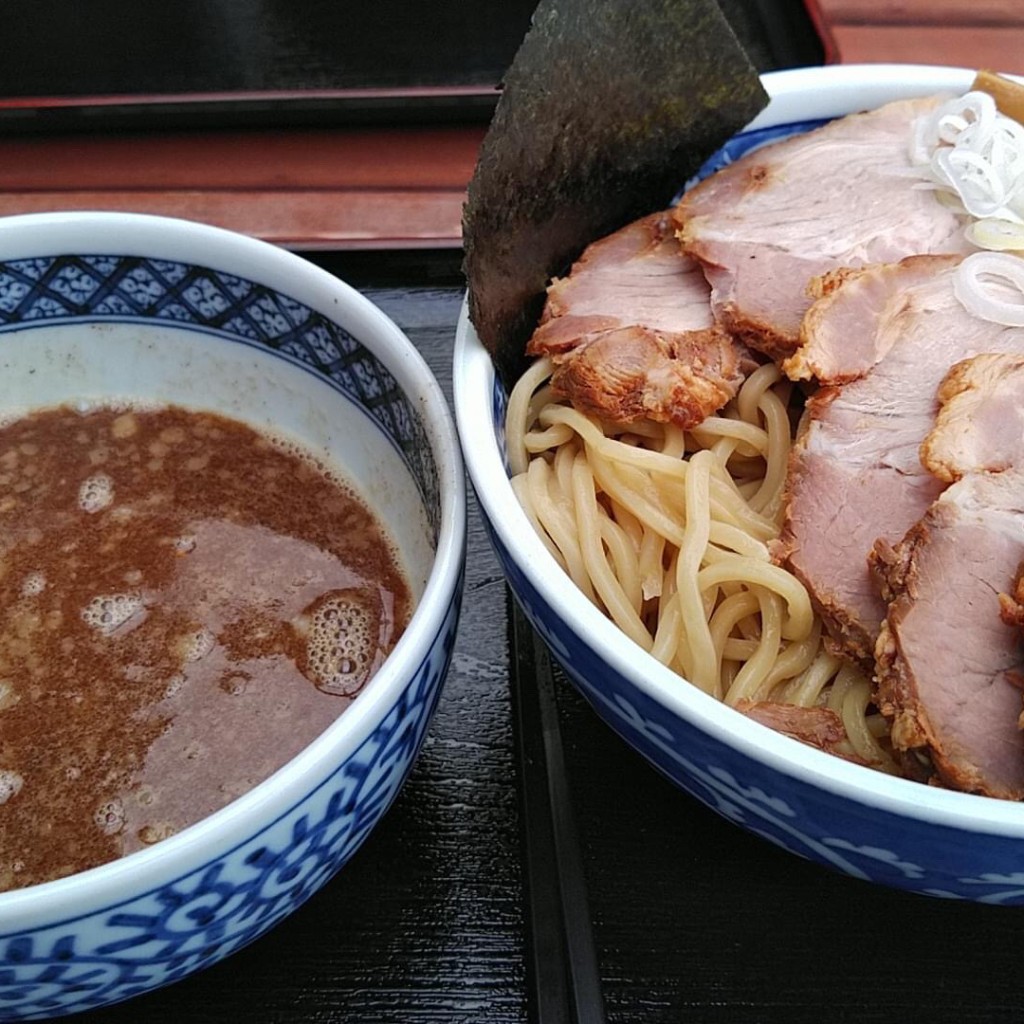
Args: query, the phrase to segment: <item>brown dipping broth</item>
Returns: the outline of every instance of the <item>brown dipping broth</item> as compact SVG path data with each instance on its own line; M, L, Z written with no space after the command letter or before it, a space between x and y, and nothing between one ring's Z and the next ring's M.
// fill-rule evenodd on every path
M351 702L396 643L411 615L412 596L391 545L373 514L348 486L307 455L225 417L173 407L154 410L99 409L83 413L63 407L40 411L0 427L0 892L60 877L141 849L203 818L268 777L324 730Z

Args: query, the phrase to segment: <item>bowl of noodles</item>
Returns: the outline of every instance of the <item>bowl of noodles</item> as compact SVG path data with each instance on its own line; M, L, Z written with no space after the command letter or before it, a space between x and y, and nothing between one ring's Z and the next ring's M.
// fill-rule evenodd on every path
M874 704L870 673L836 654L802 583L771 557L782 523L788 462L804 398L772 361L753 369L728 405L690 431L640 419L618 424L580 411L549 388L550 362L533 361L510 390L503 384L465 309L458 326L454 358L455 409L465 460L491 537L515 598L564 671L597 713L633 748L679 787L728 819L791 852L853 877L924 894L1002 904L1024 904L1024 877L1018 869L1024 814L1017 803L925 784L901 770L890 744L889 723ZM965 69L899 66L798 69L764 75L771 104L704 166L705 176L765 142L803 132L831 119L901 99L968 91L975 73ZM822 709L843 726L840 742L801 742L767 716L744 713L766 699L783 707Z

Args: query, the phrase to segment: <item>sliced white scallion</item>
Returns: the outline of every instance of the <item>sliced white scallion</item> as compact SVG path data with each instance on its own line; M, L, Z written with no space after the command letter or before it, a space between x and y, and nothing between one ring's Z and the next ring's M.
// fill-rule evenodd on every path
M910 157L930 185L956 198L965 213L979 220L991 219L1024 225L1024 126L998 111L993 97L982 91L972 91L941 105L930 114L918 119L910 145Z
M1024 259L1008 253L980 252L967 256L956 269L953 282L954 294L969 312L983 319L1008 326L1024 326Z
M954 273L954 294L969 312L980 318L1007 326L1024 326L1024 213L1024 126L997 110L995 99L986 92L975 90L948 101L916 121L910 144L910 159L924 179L919 187L936 189L936 199L973 219L964 232L967 240L982 250L965 258Z

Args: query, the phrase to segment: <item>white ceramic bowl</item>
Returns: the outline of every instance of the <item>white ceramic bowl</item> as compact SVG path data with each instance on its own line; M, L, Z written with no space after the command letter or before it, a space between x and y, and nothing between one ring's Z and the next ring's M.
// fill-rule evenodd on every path
M567 673L597 711L626 740L682 788L733 821L791 851L857 877L923 893L1003 904L1024 904L1024 806L950 791L889 777L820 752L769 730L686 684L623 635L572 585L536 536L509 485L503 446L504 392L464 310L459 326L454 359L455 408L466 463L497 551L518 601ZM964 92L975 74L966 69L873 65L804 69L764 75L771 104L709 164L712 168L766 139L806 128L806 123L880 105L888 100L945 91Z
M0 410L99 397L153 398L223 413L294 436L338 465L378 512L396 543L418 602L410 623L393 652L347 711L303 751L263 783L206 819L152 847L71 877L0 894L0 1021L37 1019L106 1004L160 986L210 964L262 934L314 892L348 859L391 803L418 752L438 697L453 645L461 594L465 543L465 490L460 452L444 395L414 346L386 316L348 286L299 257L258 241L196 223L124 214L74 213L0 219Z

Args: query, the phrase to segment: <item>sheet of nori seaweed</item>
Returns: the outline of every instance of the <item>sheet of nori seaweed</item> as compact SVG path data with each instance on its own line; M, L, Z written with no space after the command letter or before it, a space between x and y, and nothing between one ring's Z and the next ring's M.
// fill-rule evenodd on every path
M565 271L588 243L643 215L663 207L708 156L763 108L768 100L756 72L714 0L540 0L530 28L506 76L503 91L480 152L464 210L463 231L471 320L507 383L521 371L524 347L538 319L549 278Z

